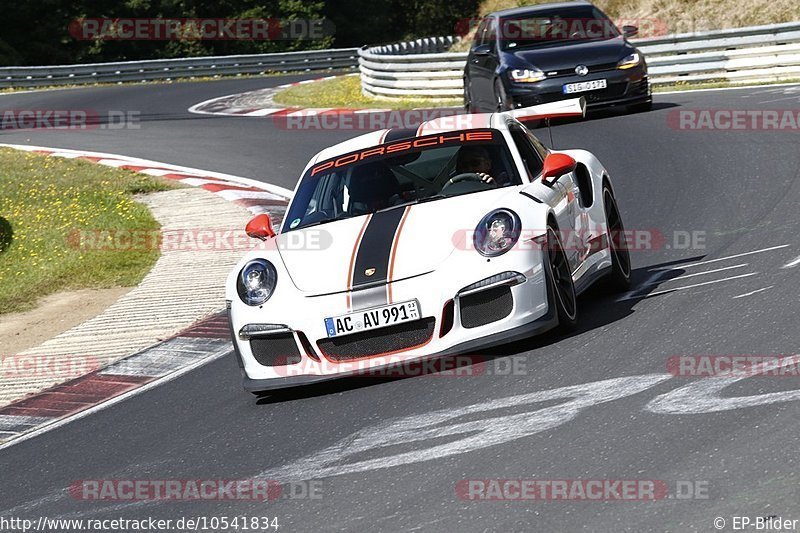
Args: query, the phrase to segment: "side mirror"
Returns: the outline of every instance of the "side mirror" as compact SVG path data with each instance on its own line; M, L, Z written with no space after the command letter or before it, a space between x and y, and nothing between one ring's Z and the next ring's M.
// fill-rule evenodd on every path
M476 47L471 51L474 56L487 56L491 54L491 47L487 44L483 44L485 45L480 45Z
M639 31L637 26L630 25L626 25L622 27L622 32L625 37L633 37L637 35L638 35Z
M267 214L259 214L248 222L245 229L246 233L249 237L258 239L263 241L275 236L276 234L272 228L271 220Z
M575 170L577 166L576 160L567 154L559 153L551 153L544 160L542 175L542 182L547 184L549 178L557 179L562 176Z

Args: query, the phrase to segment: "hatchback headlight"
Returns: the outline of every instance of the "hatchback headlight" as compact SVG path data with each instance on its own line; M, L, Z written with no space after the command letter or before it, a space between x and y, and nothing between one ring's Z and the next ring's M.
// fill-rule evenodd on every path
M237 280L237 290L241 300L246 304L252 306L257 306L266 302L271 296L274 291L277 280L277 273L275 267L270 262L263 259L256 259L247 263L241 271Z
M521 223L518 215L509 209L498 209L485 216L480 222L476 228L473 238L475 249L482 255L488 257L495 257L503 254L509 250L516 244L521 232Z
M532 83L544 80L546 76L543 71L536 68L531 68L527 69L515 69L508 72L512 81L516 83Z
M628 69L636 66L641 63L641 57L638 52L634 52L624 58L618 62L617 67L619 69Z

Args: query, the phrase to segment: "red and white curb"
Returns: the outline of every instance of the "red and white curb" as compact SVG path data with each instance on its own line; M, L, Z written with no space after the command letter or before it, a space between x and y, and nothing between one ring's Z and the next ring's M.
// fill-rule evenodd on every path
M85 416L172 379L232 352L225 313L218 312L165 341L118 360L101 369L24 397L0 408L0 449L7 447ZM168 164L137 158L105 153L24 145L0 144L0 146L58 157L87 160L95 163L161 177L204 189L254 213L268 213L277 220L282 218L292 192L284 188L233 175Z
M0 408L0 450L98 411L179 376L230 353L232 346L229 338L226 314L221 312L195 324L171 338L99 370L49 388Z
M274 105L272 99L277 92L288 88L332 79L339 76L329 76L286 84L270 88L213 98L196 104L187 110L191 113L207 115L256 117L305 116L312 116L325 114L374 113L382 113L391 112L392 108L366 108L362 109L348 108L322 108L282 107ZM260 103L241 105L249 99ZM352 73L345 76L357 76L359 73Z
M57 157L85 160L112 167L121 168L176 181L187 185L200 187L248 210L254 214L269 213L271 217L281 219L289 200L293 192L285 188L260 182L252 179L221 173L180 166L127 156L97 152L13 144L0 144L0 146Z

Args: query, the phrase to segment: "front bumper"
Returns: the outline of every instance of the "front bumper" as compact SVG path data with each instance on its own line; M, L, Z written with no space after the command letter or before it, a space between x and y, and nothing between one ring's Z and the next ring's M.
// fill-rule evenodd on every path
M511 341L541 332L555 325L556 320L550 309L548 284L540 254L531 266L529 255L527 267L517 264L514 271L524 273L524 282L508 287L513 303L509 314L485 324L469 327L462 323L462 305L456 295L466 284L436 271L392 284L393 301L418 300L423 320L433 321L432 333L428 339L411 347L343 360L332 358L321 349L327 339L324 318L342 313L345 300L342 294L309 297L300 295L288 308L292 309L291 317L284 313L271 314L262 310L249 308L240 302L233 301L229 310L231 333L237 358L243 373L244 389L255 392L311 384L339 377L362 375L408 362L461 354L476 349ZM254 354L253 338L243 339L239 333L243 327L256 323L286 326L274 337L288 356L276 363L272 361L265 365L263 356ZM501 261L485 264L485 272L475 272L473 282L497 274ZM446 312L447 304L454 299L452 315ZM259 339L268 340L273 333L269 333Z
M527 324L520 325L508 330L498 332L485 337L471 340L437 353L407 358L402 361L385 363L378 365L373 365L368 369L358 369L330 374L316 375L299 375L278 377L266 379L253 379L243 372L243 388L249 392L263 392L316 384L347 377L379 376L397 376L396 370L402 370L401 363L412 362L418 362L450 356L467 354L472 350L479 348L487 348L501 344L511 342L546 332L558 325L558 319L552 308L543 315ZM236 355L241 365L241 355L236 348Z
M598 108L619 105L627 105L651 101L652 97L646 67L642 65L626 70L615 69L596 71L584 76L573 75L548 78L540 82L529 84L519 84L506 82L506 88L507 94L515 108L528 107L582 96L586 98L587 108ZM590 81L603 79L607 80L607 88L579 93L563 94L563 86L567 84Z

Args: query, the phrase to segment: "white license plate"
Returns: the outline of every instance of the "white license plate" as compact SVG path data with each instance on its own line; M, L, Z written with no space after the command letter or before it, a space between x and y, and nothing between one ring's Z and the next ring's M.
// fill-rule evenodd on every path
M413 300L394 304L362 310L355 312L325 319L325 324L328 337L332 337L371 330L409 321L420 319L419 306L417 300Z
M563 85L563 94L571 94L589 91L606 88L607 86L607 79L601 79L597 80L594 80Z

